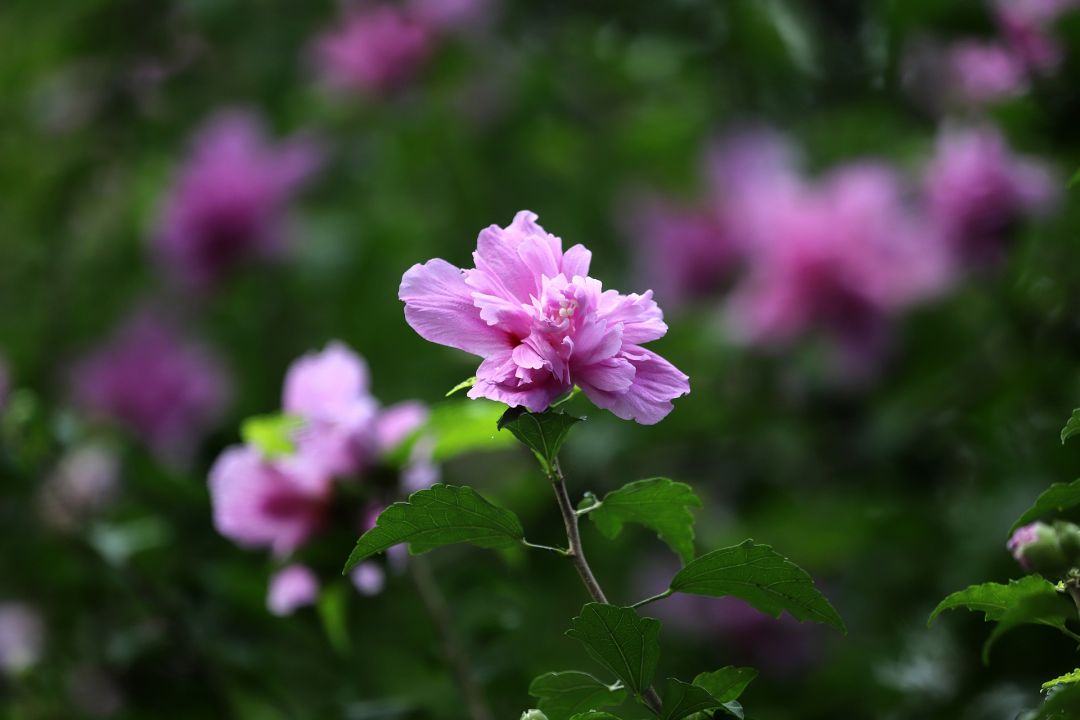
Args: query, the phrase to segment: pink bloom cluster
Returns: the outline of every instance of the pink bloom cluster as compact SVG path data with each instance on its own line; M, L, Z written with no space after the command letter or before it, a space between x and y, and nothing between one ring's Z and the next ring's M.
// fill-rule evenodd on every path
M312 176L321 163L321 152L310 138L294 138L275 146L268 139L262 121L253 113L241 111L223 111L212 117L196 134L190 156L181 168L162 209L154 237L155 249L166 271L189 286L204 287L211 285L238 266L253 259L273 257L283 250L283 231L291 198Z
M602 288L601 282L588 276L592 253L580 244L563 251L561 239L543 230L533 212L521 211L506 229L493 225L479 233L473 268L462 270L439 258L412 267L404 274L399 291L408 323L425 339L483 357L470 398L486 398L539 412L577 385L597 405L622 418L646 424L657 423L673 409L672 400L689 392L688 377L642 344L661 338L668 330L651 292L626 295Z
M413 0L403 5L384 3L359 3L349 9L339 26L326 31L316 39L313 48L314 61L319 75L325 85L332 90L379 96L388 94L403 87L419 72L431 55L441 34L467 28L480 22L488 9L488 0Z
M1053 175L1040 163L1012 154L1000 134L990 127L944 130L917 184L882 162L860 161L841 166L812 181L800 174L793 149L782 138L765 132L737 136L709 156L706 198L685 210L671 211L672 205L650 205L634 228L646 281L670 293L661 299L678 302L728 283L734 283L727 306L728 326L736 340L769 346L783 345L810 331L822 331L836 343L849 367L865 368L884 348L890 317L943 291L962 271L1000 254L1012 226L1023 217L1049 208L1055 196Z
M332 342L321 352L308 354L295 361L287 372L283 394L283 410L303 423L294 436L296 452L280 457L268 457L259 449L249 445L227 448L211 468L209 480L215 527L222 534L243 547L268 547L277 558L290 556L326 526L335 498L335 480L353 480L397 448L426 421L427 411L421 404L410 401L382 409L370 393L367 367L363 359L342 343ZM314 575L307 568L297 566L285 570L272 582L268 604L275 613L295 607L299 600L313 595L310 589ZM413 467L405 474L433 483L436 469L422 453L412 458ZM358 516L356 529L365 529L371 518Z
M199 438L221 415L229 396L229 381L218 360L202 345L189 339L170 321L153 311L145 310L137 313L118 329L112 338L76 365L73 374L73 389L76 403L89 414L120 424L167 460L181 461L189 456Z

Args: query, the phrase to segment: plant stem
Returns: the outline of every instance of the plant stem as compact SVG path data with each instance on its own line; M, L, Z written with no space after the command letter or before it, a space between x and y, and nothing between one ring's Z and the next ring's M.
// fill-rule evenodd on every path
M590 567L584 553L580 535L579 518L569 496L565 480L559 463L556 458L552 464L552 471L549 476L564 523L567 532L568 548L567 556L571 559L589 595L596 603L610 604L606 596ZM644 692L644 700L650 709L659 715L661 711L661 701L655 689L650 686Z
M666 598L673 594L673 592L670 588L661 593L651 596L631 605L630 607L635 609Z
M470 717L474 720L493 720L493 716L479 687L473 679L468 656L463 645L454 629L451 614L444 597L436 581L430 564L427 558L422 556L414 556L409 559L408 568L424 604L442 637L446 658L456 679Z

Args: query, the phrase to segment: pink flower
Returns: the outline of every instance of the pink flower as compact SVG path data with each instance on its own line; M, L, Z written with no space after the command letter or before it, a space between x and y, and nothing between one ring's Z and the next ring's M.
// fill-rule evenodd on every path
M314 56L318 71L324 82L333 90L378 95L386 94L403 86L416 74L432 53L433 39L429 27L399 8L388 4L352 8L339 27L328 31L315 40Z
M1017 96L1027 89L1027 73L1023 62L1008 49L997 44L966 41L957 43L949 50L947 59L950 78L951 94L963 102L978 105L991 103Z
M125 323L106 344L96 350L74 368L73 379L75 400L87 412L119 423L145 442L160 455L176 461L187 457L203 432L219 418L228 397L226 376L217 360L205 347L184 337L172 323L151 312L145 311L137 314Z
M25 671L38 663L44 651L45 635L45 627L41 616L35 608L20 602L1 602L0 607L0 673L12 675Z
M371 561L358 564L350 573L350 579L359 593L366 596L380 595L385 586L385 572L379 564Z
M840 168L814 186L793 179L789 170L777 168L775 181L761 183L735 197L727 212L746 254L747 275L734 290L728 309L731 330L738 340L769 345L782 345L809 331L822 330L838 343L852 369L862 369L882 351L890 315L938 291L948 278L948 263L940 242L905 202L901 181L889 168L873 163L859 163Z
M587 276L592 253L579 244L563 253L561 240L538 226L534 213L521 211L508 228L489 227L479 234L473 269L461 270L440 259L411 267L403 276L398 296L404 301L406 320L423 338L483 357L470 398L483 397L540 412L577 384L598 407L610 410L619 417L653 425L673 410L672 400L689 392L688 378L660 356L640 345L666 335L667 327L650 291L641 295L604 291L599 281Z
M268 460L252 447L237 447L226 449L210 470L209 485L215 526L218 532L244 547L270 547L279 558L293 552L322 527L332 494L332 480L320 465L302 456Z
M1076 0L996 0L993 4L998 23L1007 41L1015 54L1033 70L1046 73L1055 70L1061 63L1064 53L1061 43L1052 33L1051 26L1061 15L1077 6Z
M935 155L924 170L924 188L930 217L947 241L960 262L982 264L998 259L1009 229L1026 214L1043 214L1052 207L1057 197L1056 182L1053 175L1043 163L1012 154L1001 134L994 128L984 127L973 129L948 129L939 136Z
M267 601L267 607L271 613L279 617L289 615L299 608L313 604L318 597L319 587L318 581L313 571L304 565L292 564L280 570L272 577L268 588Z
M251 260L277 256L283 249L283 232L291 199L310 178L320 164L321 153L310 139L293 138L276 146L270 143L260 118L250 112L226 111L213 116L196 135L190 156L181 169L163 207L154 238L155 248L166 270L187 284L200 287L211 285L238 266Z
M408 8L412 16L428 27L444 32L467 30L483 24L492 14L492 0L408 0Z

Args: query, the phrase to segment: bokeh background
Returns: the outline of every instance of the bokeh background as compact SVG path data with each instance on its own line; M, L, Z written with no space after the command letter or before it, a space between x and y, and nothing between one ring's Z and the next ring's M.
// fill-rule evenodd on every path
M216 531L206 477L223 448L239 443L242 419L280 410L282 381L292 360L338 339L367 359L373 394L385 405L411 399L465 413L442 395L475 370L475 358L422 341L405 323L396 288L406 268L435 256L468 267L478 231L530 208L549 231L593 250L593 275L625 292L655 288L671 332L654 347L690 376L692 391L659 426L639 427L575 400L572 409L589 417L568 442L563 462L575 496L658 474L691 484L706 502L697 522L701 551L755 537L808 568L848 622L849 636L756 614L737 603L665 601L649 608L664 621L662 673L689 675L735 662L762 668L743 700L753 718L1009 718L1037 704L1039 683L1075 667L1074 647L1048 628L1010 634L982 667L978 652L988 629L977 616L947 616L928 629L925 618L943 595L972 583L1020 576L1004 545L1009 524L1046 484L1073 479L1080 450L1058 444L1058 431L1080 396L1080 266L1076 261L1078 209L1067 181L1080 165L1080 15L1064 0L826 2L771 0L584 1L430 0L387 5L199 0L167 2L10 0L0 5L0 346L4 366L0 424L0 705L10 718L466 718L440 639L409 574L391 562L361 591L337 573L358 533L354 509L395 483L393 469L369 467L340 484L345 507L296 554L319 574L319 599L284 616L267 609L268 580L289 559L233 542ZM455 628L495 718L515 718L529 706L528 681L546 670L596 669L563 631L586 598L571 568L558 558L451 548L429 556ZM444 481L472 485L522 516L532 540L558 544L562 525L548 487L529 456L490 430L437 461ZM631 602L664 586L678 559L640 528L610 542L586 525L585 542L596 571L617 601Z

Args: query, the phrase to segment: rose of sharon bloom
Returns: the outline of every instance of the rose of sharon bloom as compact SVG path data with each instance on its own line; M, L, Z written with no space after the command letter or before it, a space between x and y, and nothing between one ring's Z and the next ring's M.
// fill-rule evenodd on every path
M321 153L311 139L293 138L277 145L271 144L259 116L243 111L223 111L211 118L196 135L190 155L181 169L165 202L154 238L155 248L166 270L186 284L199 287L211 285L238 266L252 259L274 257L283 250L283 229L286 223L290 200L311 177L320 164Z
M688 377L642 344L662 337L668 329L650 291L628 295L602 289L601 282L588 276L591 253L579 244L563 252L561 240L538 226L535 213L521 211L507 228L492 226L479 233L474 268L462 270L438 258L411 268L404 274L399 291L408 323L425 339L483 357L470 398L484 397L539 413L576 384L597 405L622 418L653 425L673 410L672 400L689 392Z
M313 604L317 599L319 588L317 577L311 569L303 565L293 564L280 570L272 577L268 588L267 601L267 607L272 614L279 616L286 616L291 614L298 608Z
M225 450L210 470L209 485L215 526L219 533L244 547L269 547L279 558L294 551L323 526L333 487L332 479L319 464L301 455L269 460L254 448L237 446Z
M1061 63L1064 53L1060 40L1054 36L1051 26L1063 14L1080 5L1076 0L995 0L994 5L995 14L1002 32L1014 53L1029 67L1038 72L1047 73L1056 69Z
M366 7L356 7L349 12L339 27L326 32L316 40L313 53L318 72L325 84L332 90L377 95L383 95L399 88L411 80L431 54L433 47L433 38L430 28L401 8L387 4Z
M999 44L964 41L956 44L949 50L947 60L948 66L950 93L962 102L977 105L988 104L1017 96L1027 89L1027 74L1025 64L1008 49Z
M229 395L225 373L215 357L203 346L189 340L170 322L150 312L141 312L124 324L109 341L78 364L73 371L74 400L87 412L119 423L145 442L160 455L173 461L188 457L199 437L219 418Z
M923 180L928 212L961 264L985 264L999 259L1008 232L1014 224L1028 214L1040 215L1052 208L1057 197L1057 183L1052 172L1042 163L1012 154L1000 132L992 127L970 129L948 129L939 136L934 156L924 170Z
M17 674L34 666L40 659L44 649L45 635L44 623L39 613L32 606L19 602L2 602L0 606L0 673L11 675Z

